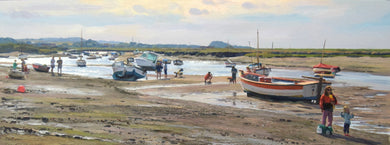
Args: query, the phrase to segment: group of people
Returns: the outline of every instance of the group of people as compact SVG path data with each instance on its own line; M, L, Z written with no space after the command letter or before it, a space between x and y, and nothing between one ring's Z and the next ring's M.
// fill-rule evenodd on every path
M56 62L55 59L55 58L56 57L52 56L51 63L51 72L54 77L54 73L53 71L55 67L55 63L57 62L57 74L60 76L62 76L62 69L63 61L60 56L59 58Z
M21 61L21 66L22 72L28 72L27 66L25 61L26 60L22 58L21 60L22 62ZM17 60L14 60L13 67L14 70L18 69L17 68Z
M236 68L233 66L232 65L231 74L232 72L232 77L230 78L232 83L234 84L236 83L236 79L237 73L238 72ZM211 79L212 81L213 76L211 72L209 72L204 76L204 80L205 84L211 84Z
M167 79L168 63L164 61L165 62L158 61L156 64L155 69L156 67L156 77L157 79L161 79L162 71L163 69L164 73L164 78Z
M321 96L319 104L322 112L322 125L329 127L333 126L332 125L333 119L333 112L337 103L337 99L333 92L331 87L329 86L328 85L325 89L324 94ZM349 108L346 104L343 108L344 109L343 112L342 111L340 115L344 120L344 127L343 131L345 136L349 136L349 130L351 122L350 120L353 118L354 118L354 114L350 112ZM326 126L326 119L328 120L328 124Z

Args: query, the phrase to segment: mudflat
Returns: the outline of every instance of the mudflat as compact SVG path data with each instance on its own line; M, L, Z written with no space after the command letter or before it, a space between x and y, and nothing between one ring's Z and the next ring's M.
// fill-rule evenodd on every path
M0 94L2 99L0 115L1 119L0 126L0 144L143 144L389 144L390 136L362 130L351 129L351 137L344 137L341 126L334 125L335 135L329 137L320 135L315 133L317 125L320 124L321 112L318 105L306 102L273 101L257 98L247 97L239 84L229 84L226 77L214 77L212 85L204 85L203 76L193 75L186 75L182 78L176 78L171 74L167 80L149 80L132 82L90 78L64 74L61 76L31 71L24 80L6 78L8 67L0 67ZM339 103L335 111L335 116L341 112L343 104L348 104L357 117L352 120L365 120L369 125L381 127L390 127L389 117L390 91L380 91L362 87L335 87L334 91L338 98ZM27 89L26 93L15 92L21 84ZM295 66L289 69L308 69L304 66ZM335 122L341 122L341 117L335 117ZM286 63L285 66L274 65L285 68L290 66Z

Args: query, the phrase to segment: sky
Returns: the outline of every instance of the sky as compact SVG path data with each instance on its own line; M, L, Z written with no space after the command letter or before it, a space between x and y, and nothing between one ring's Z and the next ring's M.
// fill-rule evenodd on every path
M390 48L390 0L0 0L0 37L9 37L17 39L27 38L70 37L80 37L82 31L84 39L130 42L136 42L150 44L186 44L207 46L213 41L222 41L235 45L256 47L257 39L256 31L259 31L259 42L260 48L277 48L322 48L326 39L326 48Z

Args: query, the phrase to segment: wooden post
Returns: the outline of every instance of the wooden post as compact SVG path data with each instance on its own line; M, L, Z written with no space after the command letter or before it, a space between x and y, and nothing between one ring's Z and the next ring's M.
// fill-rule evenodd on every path
M320 76L318 85L317 86L317 98L316 103L318 104L320 100L322 89L323 78L324 77Z

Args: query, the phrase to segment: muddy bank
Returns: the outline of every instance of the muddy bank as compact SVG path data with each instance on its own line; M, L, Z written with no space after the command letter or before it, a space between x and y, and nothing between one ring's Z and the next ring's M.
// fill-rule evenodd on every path
M318 105L299 102L276 102L255 98L249 98L243 93L239 84L228 84L226 77L216 77L211 85L205 86L202 82L202 76L186 76L182 78L175 78L171 75L169 80L152 80L133 82L117 81L102 79L93 79L70 75L56 76L50 76L50 74L31 71L26 80L6 79L3 73L0 79L0 94L2 98L0 108L0 122L1 144L15 143L26 144L56 144L60 143L81 144L210 144L319 144L389 144L388 135L376 134L354 129L350 130L353 137L342 137L342 127L335 125L336 135L332 137L326 137L315 134L315 129L319 122L320 115ZM389 92L379 92L386 95L375 95L378 91L357 87L349 87L347 88L335 88L335 93L339 95L341 103L350 104L353 112L365 120L373 120L367 123L389 127L388 116ZM27 89L27 93L16 93L16 87L23 84ZM358 108L371 108L376 111L370 112ZM0 67L1 72L7 72L8 68ZM249 107L239 107L248 105L252 104L253 108ZM336 121L341 119L335 117ZM340 111L340 107L335 111Z

